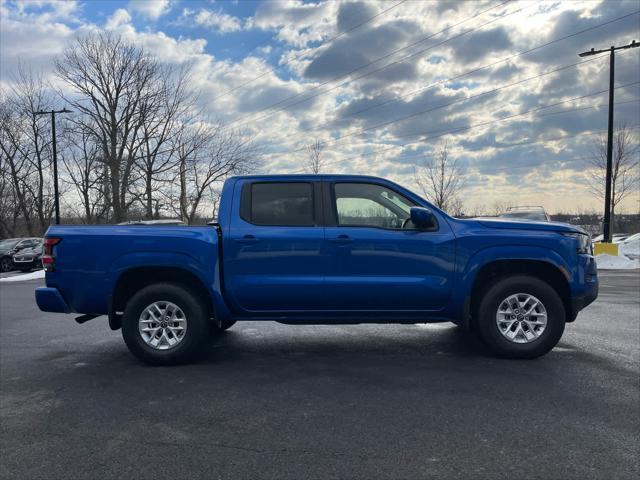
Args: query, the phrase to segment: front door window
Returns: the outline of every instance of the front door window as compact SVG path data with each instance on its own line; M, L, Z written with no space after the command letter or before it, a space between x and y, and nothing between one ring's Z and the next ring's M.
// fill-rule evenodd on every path
M410 208L416 205L413 202L385 187L373 184L357 183L337 183L334 187L336 202L337 223L341 226L351 226L374 227L389 229L401 229L405 227L410 216Z

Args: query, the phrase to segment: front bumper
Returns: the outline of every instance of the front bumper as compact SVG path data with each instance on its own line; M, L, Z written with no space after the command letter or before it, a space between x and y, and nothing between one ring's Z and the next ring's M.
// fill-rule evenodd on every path
M40 258L36 258L26 261L16 260L15 257L12 261L14 268L19 269L25 269L29 268L33 269L38 268L42 268L42 263Z
M580 311L585 308L597 299L599 289L597 281L591 285L591 288L582 295L578 296L572 298L572 305L574 316Z
M35 290L35 296L36 302L40 310L47 312L66 313L70 313L71 310L58 290L59 289L48 287L40 287Z

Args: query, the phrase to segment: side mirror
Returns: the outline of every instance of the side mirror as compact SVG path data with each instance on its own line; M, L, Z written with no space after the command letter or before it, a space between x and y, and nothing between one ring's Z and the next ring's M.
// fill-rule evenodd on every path
M435 229L437 226L437 221L433 213L429 209L421 207L412 207L410 210L410 217L411 221L417 229Z

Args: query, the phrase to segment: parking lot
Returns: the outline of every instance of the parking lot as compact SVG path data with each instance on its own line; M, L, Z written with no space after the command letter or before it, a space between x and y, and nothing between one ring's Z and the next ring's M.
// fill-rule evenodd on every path
M110 331L103 317L78 326L72 317L40 312L33 301L33 290L42 280L0 284L1 478L214 478L506 478L638 478L640 445L640 272L601 272L601 297L568 326L559 347L544 357L530 362L493 359L478 344L451 324L434 325L286 326L273 323L240 323L211 343L210 352L200 364L156 369L139 364L128 352L119 333Z

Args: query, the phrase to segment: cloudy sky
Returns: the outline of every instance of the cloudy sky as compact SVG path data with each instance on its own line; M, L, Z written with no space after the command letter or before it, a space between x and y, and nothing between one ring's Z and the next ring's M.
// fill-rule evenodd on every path
M263 172L299 173L305 170L306 146L315 140L323 142L326 173L363 173L388 177L412 188L414 165L446 140L452 153L465 168L464 202L468 207L504 202L515 204L541 204L551 211L601 208L585 187L584 176L594 139L607 128L608 56L578 58L581 51L640 40L640 4L639 0L573 1L422 1L418 0L301 2L154 0L18 1L0 0L0 81L7 87L21 62L50 76L54 59L76 36L99 30L115 31L148 49L163 62L193 65L193 86L201 92L199 100L213 118L254 135L264 150ZM640 48L620 52L616 58L616 120L640 131ZM625 210L638 211L640 198L636 195L625 203Z

